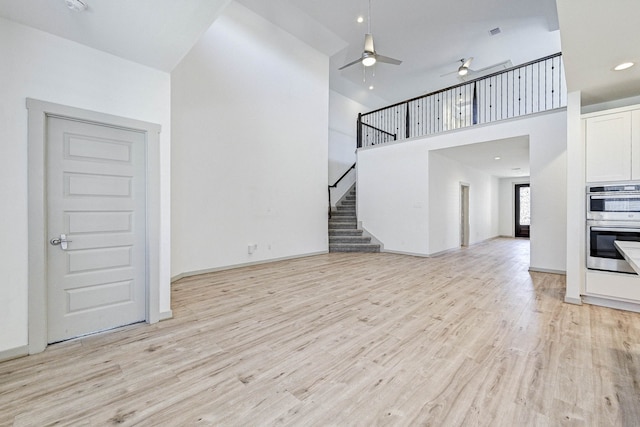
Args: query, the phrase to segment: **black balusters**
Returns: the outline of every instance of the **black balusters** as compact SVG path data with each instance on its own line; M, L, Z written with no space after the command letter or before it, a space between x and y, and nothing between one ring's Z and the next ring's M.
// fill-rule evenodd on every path
M405 139L429 135L441 132L535 113L566 106L566 97L561 90L567 86L563 84L561 53L550 56L448 88L405 101L358 116L357 144L359 148L397 140L399 136Z

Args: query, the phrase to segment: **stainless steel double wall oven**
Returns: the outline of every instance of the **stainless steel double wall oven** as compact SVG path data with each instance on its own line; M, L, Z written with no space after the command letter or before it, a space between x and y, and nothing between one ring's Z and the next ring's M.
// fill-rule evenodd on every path
M587 223L586 238L587 268L592 269L634 274L634 271L615 247L614 241L640 241L640 182L621 182L619 183L591 184L587 185Z

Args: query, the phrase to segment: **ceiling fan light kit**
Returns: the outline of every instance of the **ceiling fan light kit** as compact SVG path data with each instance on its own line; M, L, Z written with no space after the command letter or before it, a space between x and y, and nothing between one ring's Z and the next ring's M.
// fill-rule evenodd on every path
M376 57L372 54L368 52L364 52L363 54L362 63L365 67L373 66L376 62Z
M83 11L87 9L87 4L80 0L65 0L66 6L71 10L79 12Z

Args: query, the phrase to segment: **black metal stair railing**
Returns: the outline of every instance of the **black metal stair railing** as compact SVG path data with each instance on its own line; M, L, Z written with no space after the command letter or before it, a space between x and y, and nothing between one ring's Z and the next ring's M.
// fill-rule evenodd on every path
M363 114L358 115L357 147L361 148L397 140L426 136L442 132L546 111L566 106L566 88L561 53L549 56L460 84Z
M397 133L391 133L384 130L371 125L362 121L362 114L358 114L358 141L362 140L363 131L370 146L391 141L397 140Z
M328 214L329 220L331 217L331 188L336 188L338 184L342 181L342 179L346 177L349 172L356 167L356 163L353 164L353 165L349 167L339 179L332 185L328 185Z

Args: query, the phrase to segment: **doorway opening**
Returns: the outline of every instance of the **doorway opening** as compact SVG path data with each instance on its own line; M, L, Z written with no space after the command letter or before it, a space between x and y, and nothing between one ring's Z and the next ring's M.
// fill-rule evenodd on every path
M460 183L460 244L463 248L469 246L469 231L470 227L469 220L469 198L470 188L469 184Z
M519 237L530 238L530 208L531 204L530 195L530 184L515 184L515 198L514 196L515 203L515 237Z

